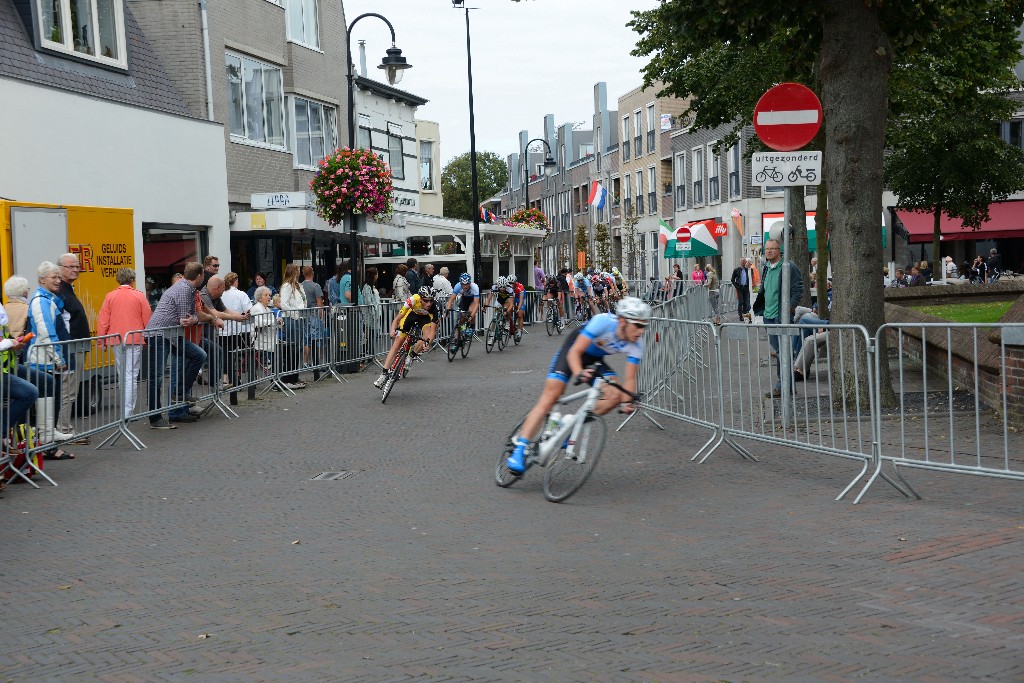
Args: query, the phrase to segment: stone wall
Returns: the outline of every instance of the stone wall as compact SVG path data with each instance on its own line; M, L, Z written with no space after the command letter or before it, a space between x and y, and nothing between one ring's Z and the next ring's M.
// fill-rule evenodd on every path
M924 355L930 376L940 376L945 380L947 372L952 374L954 383L974 393L977 375L977 392L982 403L1002 415L1004 405L1009 419L1024 422L1024 342L1017 334L1003 345L1000 330L994 328L962 327L951 326L936 328L921 327L927 323L949 323L944 320L891 302L887 293L885 308L887 323L904 323L902 352L920 361ZM1003 323L1024 322L1024 296L1020 296L1002 318ZM887 339L890 348L898 349L899 336L896 330L889 328ZM996 288L1004 283L993 285L977 285L978 288ZM922 287L913 289L929 290L933 288ZM921 352L924 338L925 353ZM913 296L915 303L921 299ZM909 290L893 290L901 293Z

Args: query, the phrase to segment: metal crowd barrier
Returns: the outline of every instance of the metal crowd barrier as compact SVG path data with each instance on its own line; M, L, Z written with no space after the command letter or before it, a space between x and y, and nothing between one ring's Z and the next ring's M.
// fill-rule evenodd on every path
M1017 480L1024 480L1024 324L975 324L933 323L929 324L885 324L879 329L878 336L885 339L886 354L875 354L875 375L881 376L884 362L891 377L896 404L891 404L892 395L876 386L879 409L879 463L891 462L898 477L916 497L921 498L898 469L904 467ZM864 487L861 496L874 481L874 476Z

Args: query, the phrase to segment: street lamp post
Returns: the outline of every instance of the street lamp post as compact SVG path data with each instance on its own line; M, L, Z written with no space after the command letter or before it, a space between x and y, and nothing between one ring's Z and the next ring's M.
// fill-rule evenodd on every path
M374 17L382 20L391 31L392 46L386 50L386 55L378 68L384 70L389 84L394 85L401 81L404 70L412 67L402 55L402 51L395 45L395 31L393 25L382 15L375 13L364 13L352 21L347 28L346 46L347 64L348 108L347 112L348 126L348 148L354 149L356 140L353 60L351 50L351 36L354 26L361 20L368 17ZM358 305L359 277L358 228L355 215L350 211L346 211L345 222L349 229L351 276L351 285L350 292L352 305Z
M475 138L475 122L472 65L469 11L471 8L464 6L464 0L452 0L453 8L458 9L462 8L465 12L467 64L469 121L471 178L471 189L473 208L473 233L474 237L473 260L473 277L475 281L480 282L482 270L481 242L479 209L480 205L478 182L478 173Z
M547 155L543 163L545 175L549 177L554 174L557 165L552 155L552 151L548 142L542 138L534 138L527 142L524 148L523 157L524 179L524 208L529 208L528 199L528 186L530 177L529 166L529 148L532 143L537 142L542 142L547 150Z

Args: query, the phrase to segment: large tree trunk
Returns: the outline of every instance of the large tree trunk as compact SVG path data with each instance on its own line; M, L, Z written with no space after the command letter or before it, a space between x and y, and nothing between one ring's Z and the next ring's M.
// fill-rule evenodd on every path
M806 224L805 190L803 186L793 187L789 194L789 204L788 209L791 219L791 225L787 226L790 231L790 247L791 253L787 256L800 270L802 281L805 285L804 292L800 305L809 307L811 295L810 290L808 236Z
M884 132L887 115L887 84L893 57L889 41L880 24L876 5L859 0L825 0L819 73L821 81L826 138L825 157L834 283L832 320L837 323L862 324L873 338L884 321L883 283L880 276L881 238L878 218L883 188L883 158ZM837 400L856 401L864 408L868 407L870 387L855 371L853 354L846 354L842 368L833 358L834 387L836 392L846 392L846 396L833 396ZM896 401L891 389L887 362L881 362L882 401L887 404ZM867 358L862 354L857 363L862 374ZM878 353L886 354L884 340L879 340ZM839 381L838 373L842 373L845 381Z

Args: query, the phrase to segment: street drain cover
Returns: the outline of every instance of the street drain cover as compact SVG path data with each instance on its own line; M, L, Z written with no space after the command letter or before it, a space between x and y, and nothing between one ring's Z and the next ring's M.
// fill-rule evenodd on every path
M311 479L314 481L333 481L345 479L355 476L359 471L345 471L323 472L318 474Z

